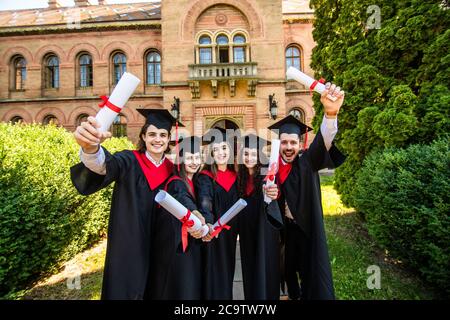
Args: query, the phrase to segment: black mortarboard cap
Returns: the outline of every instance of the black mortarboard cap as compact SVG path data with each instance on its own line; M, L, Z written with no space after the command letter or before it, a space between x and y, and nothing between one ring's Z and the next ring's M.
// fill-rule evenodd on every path
M300 138L302 134L308 133L307 132L312 130L314 130L313 129L303 123L293 116L292 115L288 115L288 116L275 123L268 127L268 129L273 130L279 130L279 136L283 133L291 134L295 134L299 135Z
M146 118L146 124L153 125L159 129L166 129L170 133L172 126L176 124L176 120L167 109L135 109ZM179 121L177 125L183 127L183 126Z

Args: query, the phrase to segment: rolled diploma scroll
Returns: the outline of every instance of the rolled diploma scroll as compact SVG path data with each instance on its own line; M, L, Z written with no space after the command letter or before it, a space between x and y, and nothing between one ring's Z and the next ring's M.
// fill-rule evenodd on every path
M265 185L267 187L275 184L275 176L278 171L279 150L280 148L280 140L278 139L272 139L271 144L271 152L269 162L269 167L268 172L266 177L267 177ZM265 195L264 196L264 200L267 204L271 203L272 199Z
M232 204L234 205L224 213L213 226L213 230L216 231L217 229L221 231L221 227L225 225L234 217L244 208L247 206L247 202L243 199L239 199L236 203ZM218 233L217 231L216 234Z
M161 189L155 197L155 201L161 205L161 206L178 219L180 220L184 218L188 212L188 209L185 207L168 193ZM191 214L189 220L193 220L194 224L189 230L195 231L202 230L202 237L208 234L209 230L208 225L202 225L201 221L193 214Z
M292 79L302 84L307 88L309 89L314 82L316 82L314 88L312 89L320 94L322 94L325 89L325 85L314 79L297 69L291 66L292 67L289 67L286 73L287 79ZM337 98L327 94L327 98L333 101L337 101Z
M140 82L138 78L130 73L125 72L120 79L118 83L114 89L110 97L108 98L109 102L122 109ZM118 113L105 106L96 114L96 120L100 122L101 126L98 130L101 132L107 132L116 117Z

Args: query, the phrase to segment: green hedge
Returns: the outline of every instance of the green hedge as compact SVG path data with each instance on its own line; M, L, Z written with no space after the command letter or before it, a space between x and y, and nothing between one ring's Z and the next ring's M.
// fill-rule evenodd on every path
M353 196L357 209L365 214L369 233L374 236L377 241L388 249L391 255L402 260L420 272L426 280L434 284L450 296L450 169L450 154L449 139L445 138L428 145L413 145L405 149L387 149L383 152L373 154L365 160L362 170L358 173L356 187Z
M0 296L11 298L45 274L55 271L62 263L100 239L106 232L112 189L108 188L88 197L80 196L71 183L69 168L79 161L78 153L79 148L70 132L54 126L30 125L15 125L0 123ZM134 147L127 139L111 139L104 144L111 152Z

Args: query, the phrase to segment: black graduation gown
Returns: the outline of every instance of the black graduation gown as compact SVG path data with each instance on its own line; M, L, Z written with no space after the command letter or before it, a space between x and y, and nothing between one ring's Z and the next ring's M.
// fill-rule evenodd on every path
M310 300L335 299L327 244L323 221L323 215L321 199L320 181L318 171L324 168L334 168L342 164L345 158L333 144L328 152L326 148L320 130L308 150L293 161L291 170L281 187L281 196L278 200L281 212L285 213L284 206L286 200L296 224L292 229L292 222L285 218L285 234L286 248L291 244L290 240L297 239L296 247L292 250L286 249L286 275L287 282L292 276L292 269L294 265L298 269L302 280L302 298Z
M263 187L257 185L249 196L243 198L247 201L247 205L239 215L239 239L241 254L241 259L243 280L244 294L246 300L279 300L280 294L280 269L279 258L280 250L280 230L281 225L272 224L267 213L267 205L264 201L264 197L262 192L256 192ZM275 201L274 206L278 209Z
M236 245L238 230L238 222L235 216L228 224L232 229L220 232L218 238L214 238L209 242L204 244L204 298L218 300L232 300L233 284L235 265ZM203 171L199 175L196 182L197 199L199 211L203 214L207 223L214 224L238 199L237 183L236 178L228 191L217 181Z
M147 284L149 276L149 270L152 263L151 250L154 228L154 215L158 210L158 205L154 200L156 194L163 186L173 168L173 164L166 158L164 163L155 172L154 168L150 172L153 176L152 184L155 188L151 189L145 173L139 162L135 152L127 150L116 153L112 155L104 148L106 159L106 175L99 175L86 168L82 162L71 168L71 179L78 192L84 195L89 195L115 182L112 198L108 229L108 237L101 299L143 299L153 295L147 291L156 287Z
M155 213L157 227L154 231L155 240L153 243L164 244L164 247L153 249L155 259L151 266L150 281L159 291L153 290L154 296L151 298L158 299L181 300L196 300L201 299L202 289L202 269L201 250L202 240L194 238L188 235L188 244L184 253L182 247L181 226L182 222L164 209ZM173 177L168 180L166 187L166 191L188 209L192 212L197 209L194 196L188 189L186 185L180 178L174 180Z

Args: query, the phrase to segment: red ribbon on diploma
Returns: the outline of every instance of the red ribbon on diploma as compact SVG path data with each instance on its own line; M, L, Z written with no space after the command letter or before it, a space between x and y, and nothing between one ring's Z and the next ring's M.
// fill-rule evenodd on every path
M217 222L218 222L218 226L214 227L214 230L212 234L211 233L211 237L215 237L217 235L224 229L228 230L232 228L228 225L227 224L223 225L220 222L220 217Z
M309 89L310 89L310 93L312 94L312 92L318 83L323 83L321 84L325 83L325 79L324 78L320 78L320 80L315 80L311 85Z
M98 105L100 108L107 107L113 111L117 113L120 113L121 110L122 109L113 104L108 100L110 98L107 96L102 96L100 97L102 101Z
M187 214L181 219L180 220L182 223L181 236L182 234L182 242L183 252L185 252L187 246L188 238L187 229L193 226L195 221L189 220L191 214L192 213L188 210Z
M277 172L277 163L272 163L265 178L264 177L264 181L269 181L267 180L273 181L275 180L275 176Z

